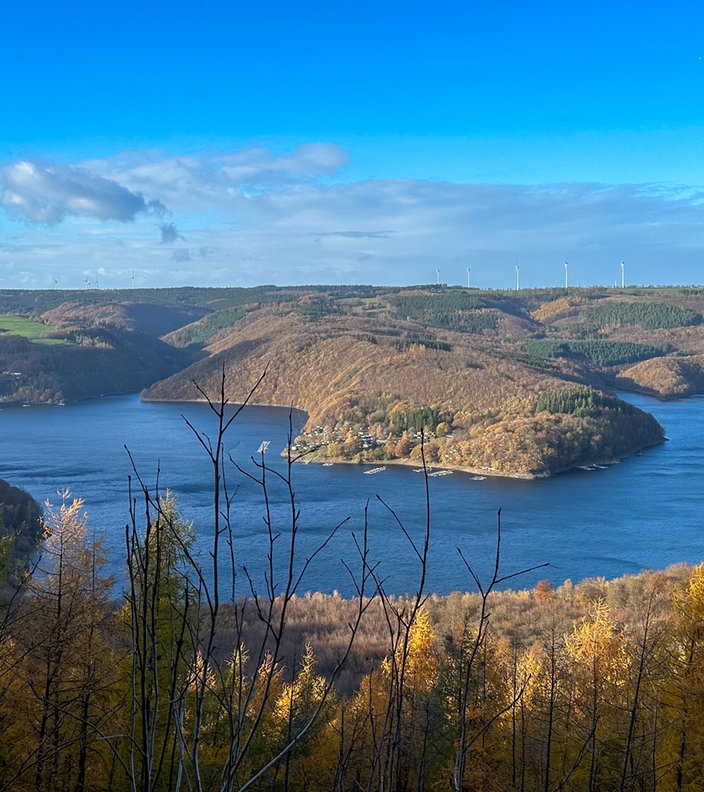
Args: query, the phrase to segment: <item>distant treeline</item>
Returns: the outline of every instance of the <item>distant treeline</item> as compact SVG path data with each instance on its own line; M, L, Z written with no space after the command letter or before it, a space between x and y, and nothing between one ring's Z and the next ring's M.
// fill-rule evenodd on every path
M601 304L590 306L584 310L584 317L600 327L609 327L627 324L637 324L646 329L672 328L697 324L702 321L701 315L689 310L670 304L639 301L627 302L605 302Z
M657 346L631 342L613 341L599 339L583 340L554 339L549 338L537 338L526 341L524 348L527 355L536 359L551 358L584 358L599 366L611 366L632 363L666 354L668 350Z
M409 333L402 336L401 331L394 332L390 332L371 334L373 333L359 333L354 335L356 339L377 345L381 342L394 347L400 351L404 351L413 346L442 351L452 351L452 345L448 342L440 341L430 334L422 333ZM398 337L393 340L389 339L394 336Z
M222 309L210 314L199 320L183 327L169 335L169 342L178 347L184 347L194 345L204 345L211 341L216 334L222 330L229 328L246 314L247 308L243 306L236 306ZM254 303L253 308L261 307L259 303Z
M293 310L313 321L319 320L329 316L342 314L342 310L336 301L326 296L314 296L301 299L292 305Z
M495 330L498 322L498 316L494 311L486 310L496 307L497 299L474 291L452 290L429 294L418 293L409 295L399 294L387 300L401 318L406 318L425 325L468 333L480 333L485 330Z
M0 312L28 315L39 315L68 302L89 306L109 305L118 302L142 302L175 307L190 306L202 306L214 310L250 303L274 299L279 289L273 286L259 286L254 288L231 287L210 288L200 287L185 287L154 289L94 289L72 290L57 289L47 290L0 290Z
M555 414L596 417L602 415L605 410L623 414L635 415L638 411L634 406L615 397L586 386L577 386L554 389L542 392L537 399L535 413L545 411Z

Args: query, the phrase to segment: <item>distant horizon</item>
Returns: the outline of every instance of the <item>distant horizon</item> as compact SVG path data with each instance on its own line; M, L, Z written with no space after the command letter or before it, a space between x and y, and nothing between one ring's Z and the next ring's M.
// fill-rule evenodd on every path
M247 289L252 290L261 288L292 289L304 290L309 289L363 288L382 289L461 289L467 291L513 293L547 291L558 291L565 292L598 289L618 292L622 291L652 289L695 289L704 288L704 284L698 283L683 284L685 283L642 284L626 283L623 287L619 284L583 284L531 286L524 286L509 288L478 287L446 282L436 283L382 284L354 282L344 283L284 283L280 284L262 283L250 286L185 284L174 286L146 286L65 288L60 286L44 288L0 287L1 292L15 291L58 292L69 292L73 293L94 292L106 293L111 292L148 291L183 289Z
M619 261L625 261L633 278L645 284L698 283L704 276L704 8L692 0L673 6L650 0L635 6L608 2L464 4L342 2L333 9L315 0L295 6L276 0L262 7L213 0L172 13L127 0L117 9L68 0L61 4L10 4L3 13L5 59L13 68L3 87L3 123L0 127L0 287L21 288L144 287L371 282L398 283L434 280L434 273L463 285L467 266L477 288L511 289L517 265L527 289L561 283L561 262L568 260L573 285L620 283Z

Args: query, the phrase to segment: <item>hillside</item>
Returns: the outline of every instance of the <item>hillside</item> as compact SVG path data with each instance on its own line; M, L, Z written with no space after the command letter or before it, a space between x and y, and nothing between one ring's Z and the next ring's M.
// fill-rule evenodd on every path
M0 479L0 597L4 599L8 592L22 580L28 569L32 558L35 554L43 533L42 508L26 491L10 485L7 481Z
M320 461L421 462L421 430L426 463L500 475L543 476L577 465L614 460L662 440L662 430L650 416L592 388L615 382L619 365L664 354L664 346L604 339L567 342L549 338L547 323L533 316L530 303L514 296L426 288L363 296L307 295L248 311L230 327L216 332L206 347L208 356L188 369L150 388L143 396L149 399L200 399L195 382L206 392L217 394L223 369L227 375L229 399L241 402L262 373L267 372L254 397L256 402L297 407L306 411L310 417L294 449Z
M194 381L208 393L217 394L224 369L230 402L242 401L265 370L254 402L303 408L310 417L294 449L320 460L420 463L421 430L427 464L505 475L543 476L568 467L616 459L663 440L662 429L648 416L608 394L612 390L632 390L670 399L704 390L704 289L566 289L489 292L436 285L408 288L359 286L234 289L184 289L64 292L0 292L0 314L7 317L8 330L0 335L0 400L32 402L71 400L144 389L144 399L200 399ZM27 332L10 320L17 316L45 324L47 333Z
M39 317L46 326L46 332L33 338L7 332L0 334L0 402L55 403L137 391L179 370L193 362L198 355L196 350L177 349L161 340L158 335L201 315L193 312L169 311L161 306L124 304L97 309L75 302L52 309Z

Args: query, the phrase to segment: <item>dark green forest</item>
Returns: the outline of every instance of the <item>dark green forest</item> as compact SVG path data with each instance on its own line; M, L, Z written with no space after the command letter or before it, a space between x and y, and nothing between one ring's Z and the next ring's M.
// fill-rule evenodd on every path
M570 340L555 338L529 339L525 345L525 350L528 355L537 359L566 357L575 359L584 358L600 366L611 366L632 363L666 354L667 350L657 346L629 342L613 341L601 339L581 340Z
M654 303L634 302L615 302L605 305L591 306L584 310L585 317L602 328L616 325L635 324L650 330L664 328L682 327L697 324L702 321L702 316L688 309L680 308L672 304Z

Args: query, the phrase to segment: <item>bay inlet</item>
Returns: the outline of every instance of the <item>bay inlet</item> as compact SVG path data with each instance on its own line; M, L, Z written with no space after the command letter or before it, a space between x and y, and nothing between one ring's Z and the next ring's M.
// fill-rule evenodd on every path
M483 578L493 566L498 512L501 508L502 540L501 567L504 574L544 563L551 565L511 582L514 588L532 587L538 579L547 578L555 585L588 577L613 577L681 562L696 563L704 558L704 533L702 522L702 468L704 464L704 397L665 403L639 395L625 395L625 399L654 414L670 441L612 466L567 472L548 479L480 478L461 473L430 477L431 535L427 590L440 594L475 588L457 548ZM197 547L205 565L212 532L211 472L201 446L184 420L213 437L215 419L205 404L142 402L136 394L61 406L0 409L2 448L0 477L28 491L39 501L59 502L58 492L67 489L84 500L90 529L103 539L118 589L124 577L124 532L130 511L128 484L138 476L152 489L173 491L183 517L193 523ZM303 464L293 466L293 484L300 513L298 547L300 565L341 522L335 537L315 559L303 581L302 590L351 593L353 587L342 560L354 569L357 559L352 535L359 537L367 520L370 554L389 593L402 594L416 590L419 572L417 558L398 522L419 542L425 529L426 504L423 476L408 466L387 466L375 475L363 475L371 466ZM262 444L269 442L264 459L276 472L285 473L285 460L278 455L288 440L289 410L280 408L247 407L227 434L227 454L254 475ZM228 487L234 498L232 516L237 566L246 565L256 583L261 582L266 556L263 493L251 479L228 464ZM269 496L278 545L283 550L292 515L286 487L269 475ZM293 434L302 426L303 415L293 413ZM244 575L237 574L237 590L247 592ZM138 517L145 512L138 502Z

